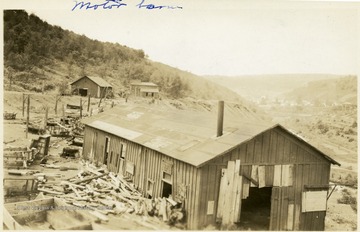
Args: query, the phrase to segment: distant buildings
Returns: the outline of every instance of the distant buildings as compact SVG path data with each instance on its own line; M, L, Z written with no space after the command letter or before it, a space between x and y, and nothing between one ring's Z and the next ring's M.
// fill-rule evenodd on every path
M152 97L157 98L159 95L159 86L151 82L144 82L138 81L134 81L130 83L130 89L131 95L139 97Z
M102 98L107 96L112 90L112 86L102 78L93 76L83 76L70 84L71 86L71 93L77 95L83 96L87 96L90 95L91 97Z

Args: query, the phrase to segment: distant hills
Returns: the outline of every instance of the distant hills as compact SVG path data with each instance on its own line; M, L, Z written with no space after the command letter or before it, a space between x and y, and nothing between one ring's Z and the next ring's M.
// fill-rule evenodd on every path
M144 51L130 48L117 43L101 42L49 24L35 15L22 10L4 10L4 90L43 92L55 92L67 87L68 84L84 75L100 76L113 86L115 94L128 91L131 80L151 81L159 85L162 97L175 99L187 97L201 99L220 99L241 102L241 97L232 91L191 73L180 70L148 59Z
M257 101L262 98L266 98L271 100L280 99L291 101L305 100L312 102L316 101L343 102L350 101L351 103L355 103L357 98L357 78L354 76L347 76L323 74L282 74L280 75L265 75L243 76L230 77L220 76L207 76L206 78L216 83L224 86L232 90L248 100Z
M312 81L301 87L297 88L282 95L281 94L281 98L289 100L298 101L300 100L314 103L315 105L322 104L345 104L343 103L357 104L357 78L354 76L347 76L334 79Z

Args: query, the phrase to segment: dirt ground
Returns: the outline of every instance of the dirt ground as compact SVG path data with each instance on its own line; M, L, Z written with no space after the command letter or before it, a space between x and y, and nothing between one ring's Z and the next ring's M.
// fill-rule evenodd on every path
M325 147L333 151L336 156L336 160L343 165L340 167L333 167L331 171L331 180L341 180L352 177L356 177L356 186L351 187L338 186L328 201L328 210L325 225L325 229L331 231L357 230L357 212L351 208L350 204L341 204L337 201L343 197L344 188L348 189L349 193L357 198L357 148L355 152L354 146L345 146L341 144L332 142L331 138L326 140L321 137L321 141L325 141ZM29 133L27 139L25 129L25 117L22 117L22 93L14 92L6 92L4 95L4 111L17 113L17 120L4 120L3 125L3 146L11 146L15 147L24 146L29 146L32 139L36 139L40 136ZM120 217L112 217L108 224L95 224L96 229L102 230L106 229L117 230L125 230L129 229L136 230L153 230L151 229L164 230L175 229L170 227L161 221L157 221L156 218L122 214ZM49 118L61 115L61 107L58 108L58 115L55 115L55 111L54 107L56 95L52 95L32 94L31 101L31 120L36 120L41 122L44 118L44 110L47 105L50 108L49 113ZM50 162L57 162L56 164L64 165L81 168L78 160L73 160L62 158L58 155L67 144L67 140L52 137L50 141ZM31 167L44 172L57 172L61 174L61 179L65 179L70 177L76 175L78 171L72 171L62 172L58 170L48 169L38 166ZM58 105L66 103L79 104L79 97L62 97ZM115 104L120 105L125 103L125 99L115 99ZM130 100L126 104L149 104L146 102L135 102ZM101 103L105 108L110 106L113 100ZM162 107L172 107L175 105L164 101ZM97 108L98 100L91 103L91 107ZM4 175L7 176L5 168ZM87 101L84 97L82 101ZM185 107L184 103L181 107Z

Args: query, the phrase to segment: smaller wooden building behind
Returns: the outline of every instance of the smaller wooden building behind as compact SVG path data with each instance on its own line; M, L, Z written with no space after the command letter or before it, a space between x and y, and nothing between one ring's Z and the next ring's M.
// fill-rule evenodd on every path
M99 98L103 98L107 96L112 90L112 86L102 78L94 76L89 76L85 75L71 83L71 90L72 94L74 94L82 96L89 96Z
M133 96L140 97L152 97L157 98L159 95L159 86L151 82L146 82L136 81L132 81L130 85L130 91Z
M225 112L225 120L220 133L216 114L201 112L190 112L182 110L166 110L129 106L122 106L97 115L84 121L85 129L83 152L84 158L107 166L109 170L130 177L135 185L140 189L145 197L167 197L171 195L175 201L181 202L187 213L187 229L204 229L207 225L219 223L223 226L240 225L249 226L249 221L265 230L324 230L325 222L327 198L329 191L330 168L332 164L339 165L336 161L280 125L254 119L245 111L232 121Z

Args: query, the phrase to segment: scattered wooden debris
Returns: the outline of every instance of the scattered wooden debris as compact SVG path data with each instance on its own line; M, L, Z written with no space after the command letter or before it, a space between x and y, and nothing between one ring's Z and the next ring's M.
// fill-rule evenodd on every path
M70 146L68 147L63 148L63 150L61 156L62 157L68 157L75 158L78 153L79 155L80 150L79 147Z
M8 170L8 174L13 175L17 175L24 176L33 174L38 172L40 171L34 170L20 170L14 169L16 170Z
M42 135L46 133L46 131L43 127L43 126L36 124L30 123L28 127L28 132L33 133L31 134L35 134Z
M17 140L13 139L15 140L5 141L2 142L5 144L5 145L11 143L13 143Z
M175 225L184 222L185 213L180 203L173 200L171 196L167 198L146 199L133 185L127 181L125 177L109 172L103 168L97 168L90 164L85 163L78 175L66 181L61 181L60 185L49 185L46 183L38 189L43 193L64 199L68 203L78 207L85 207L91 210L91 213L101 221L108 221L107 214L113 214L117 215L125 213L147 216L153 216L158 217L163 221L171 225Z

